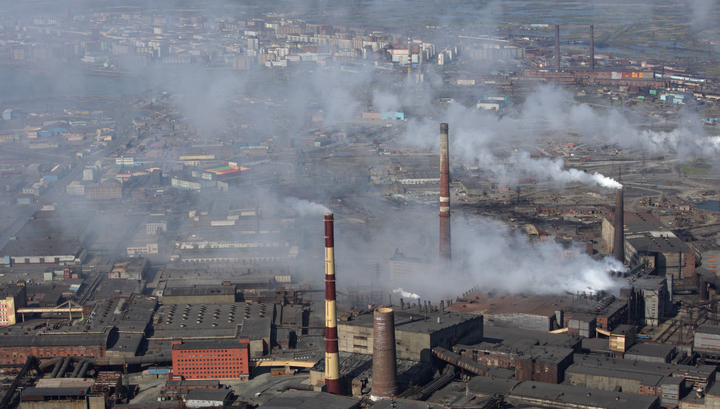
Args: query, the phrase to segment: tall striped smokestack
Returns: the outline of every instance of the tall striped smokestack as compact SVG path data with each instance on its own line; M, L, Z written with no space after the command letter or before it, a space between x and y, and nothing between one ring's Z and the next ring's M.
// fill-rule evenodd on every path
M560 71L560 46L559 39L560 35L559 33L560 27L559 25L555 25L555 69L556 71Z
M336 294L334 252L334 220L332 212L324 215L325 235L325 315L326 319L325 338L325 382L329 393L340 395L340 373L339 364L337 324L336 305Z
M441 273L445 272L451 268L451 262L452 258L451 251L450 205L449 172L449 158L448 125L447 123L440 124L441 138L440 161L440 204L439 211L440 221L439 244L439 253Z
M595 66L594 55L594 26L590 24L590 51L589 55L590 59L590 70L594 70Z
M613 254L616 259L622 263L625 261L624 242L624 208L623 187L617 189L616 196L616 200L614 220Z
M394 314L393 308L377 308L374 313L373 339L372 391L371 395L373 399L391 398L396 396L397 390L397 377Z

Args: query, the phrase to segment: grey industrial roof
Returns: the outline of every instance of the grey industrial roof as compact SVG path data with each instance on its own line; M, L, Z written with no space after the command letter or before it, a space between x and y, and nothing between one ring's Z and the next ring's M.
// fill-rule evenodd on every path
M10 241L0 252L0 256L23 257L48 256L74 256L81 252L83 246L74 239L19 239Z
M635 237L626 237L626 241L639 252L656 253L676 253L680 252L685 253L691 250L683 241L676 237L669 237L665 236L655 237L645 233L644 235Z
M234 295L236 290L235 286L213 285L193 285L195 286L177 287L166 287L163 294L164 297L173 296L195 296L218 295Z
M386 399L380 401L372 406L373 409L387 409L391 408L398 409L443 409L446 407L443 406L425 402L408 400L398 399L390 400Z
M705 333L709 334L720 335L720 325L716 325L705 324L698 326L695 332L696 334L701 333Z
M82 333L61 333L54 331L38 334L0 336L0 347L34 346L38 347L67 346L106 346L111 332L109 327L102 332Z
M23 287L15 285L16 284L11 284L0 287L0 298L4 299L10 297L17 297L20 293L22 291ZM60 295L62 294L57 294Z
M659 397L610 391L606 391L574 386L527 381L519 383L510 394L510 398L528 399L534 402L538 400L551 402L555 404L562 402L568 406L581 405L597 408L620 409L635 409L652 408L656 406Z
M578 364L573 364L568 367L565 372L566 374L584 374L619 379L625 379L639 381L644 385L650 385L654 386L660 383L664 375L651 374L647 373L629 372L621 370L616 370L612 367L591 367Z
M433 312L429 313L419 312L416 308L402 309L398 306L393 306L396 331L402 331L418 333L427 333L432 330L438 330L454 326L469 320L478 320L478 325L482 325L482 316L473 314L464 314L452 312ZM343 321L337 324L354 326L373 327L374 317L372 313L357 315L348 321ZM441 323L436 322L439 316Z
M218 388L220 384L219 380L169 380L166 382L166 386L175 387L196 387L201 386L205 387L210 386Z
M227 390L223 389L205 388L196 388L190 390L186 396L186 401L194 400L207 401L212 401L223 402L227 399L231 392Z
M172 350L208 349L225 349L248 348L248 344L239 342L236 338L235 340L189 340L185 341L181 344L172 345Z
M578 365L603 368L607 370L620 371L665 375L681 374L684 376L691 376L708 377L715 371L715 367L710 365L693 366L670 364L672 363L658 363L609 358L602 358L595 356L588 356L580 354L574 354L574 365Z
M56 387L38 388L32 387L24 389L21 394L21 401L32 400L36 400L32 398L40 398L58 396L65 396L69 397L74 396L86 396L89 389L89 386L79 386L75 387Z
M632 356L643 356L660 358L664 358L671 354L676 347L672 345L646 344L636 344L629 348L626 352L626 359L632 359Z
M298 409L315 409L319 408L328 409L353 409L360 408L361 400L349 397L333 395L328 393L321 392L299 391L287 391L267 401L262 407L264 409L285 409L289 408Z
M235 337L241 334L243 338L260 339L270 336L271 326L274 309L274 304L242 303L204 304L175 304L161 305L156 314L156 321L153 326L154 330L154 337L162 338L181 337Z
M504 394L502 395L509 393L519 382L512 380L504 380L480 376L475 376L468 383L469 391L474 394L482 396L491 396L497 393Z

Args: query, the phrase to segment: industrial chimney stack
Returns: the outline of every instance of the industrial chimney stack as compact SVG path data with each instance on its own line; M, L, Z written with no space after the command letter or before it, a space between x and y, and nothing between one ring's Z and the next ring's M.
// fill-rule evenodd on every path
M397 388L396 352L395 339L394 313L392 308L377 308L374 313L373 340L373 358L372 381L372 390L371 397L375 399L392 398L396 396Z
M556 71L560 71L560 27L559 25L555 25L555 69Z
M324 215L325 235L325 318L326 322L325 335L325 381L327 388L327 392L338 395L340 394L340 382L339 355L337 325L335 272L334 253L334 221L332 212Z
M622 263L625 261L624 246L624 212L623 187L617 189L616 196L616 200L614 220L613 254L616 259Z
M444 273L452 267L451 244L450 209L449 167L448 126L447 122L440 124L441 137L440 160L440 204L439 211L440 221L439 244L439 253L441 273Z
M593 70L595 69L594 48L594 26L590 24L590 51L589 55L590 59L590 69Z

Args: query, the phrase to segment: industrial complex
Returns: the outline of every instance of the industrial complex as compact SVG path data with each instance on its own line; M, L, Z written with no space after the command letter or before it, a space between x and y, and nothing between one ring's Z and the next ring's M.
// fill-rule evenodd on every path
M438 6L423 0L410 4L343 5L205 4L189 7L97 3L84 8L19 3L0 15L0 202L0 408L45 409L167 408L490 409L530 408L695 409L720 407L720 326L718 265L720 228L720 146L715 128L720 119L720 76L717 71L720 9L697 2L646 5L648 10L561 2L541 6L520 1Z

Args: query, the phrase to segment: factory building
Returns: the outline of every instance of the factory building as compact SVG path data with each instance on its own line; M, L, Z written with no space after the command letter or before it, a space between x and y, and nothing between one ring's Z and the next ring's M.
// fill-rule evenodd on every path
M236 286L232 285L192 285L194 286L168 287L163 291L163 304L183 304L187 303L194 304L201 304L206 303L211 304L215 303L220 304L235 303L236 297Z
M404 308L393 306L395 325L395 338L397 358L417 361L430 362L432 355L432 349L438 346L449 349L457 342L472 344L481 341L483 336L483 324L481 315L472 315L439 311L431 312L426 309ZM351 318L347 321L338 322L339 347L341 352L350 352L364 354L372 354L373 348L373 314L363 314Z
M122 198L123 190L121 182L114 180L109 180L102 183L93 183L86 185L84 190L86 199L111 199Z
M672 310L671 294L667 285L667 279L664 277L650 276L641 276L631 283L632 289L622 289L621 294L625 295L628 301L628 315L630 321L640 321L646 326L657 326L665 320Z
M571 385L608 391L622 390L624 392L650 396L660 396L662 405L677 405L679 398L689 388L705 387L714 383L716 374L716 367L711 365L689 366L664 363L660 365L655 362L648 362L626 359L600 359L596 357L576 355L574 364L566 370L566 378Z
M5 286L0 289L0 326L12 325L16 323L18 315L17 310L26 306L27 304L27 295L26 288L23 281L22 285L11 285Z
M509 393L508 397L526 404L557 408L630 409L660 409L660 399L655 396L646 396L617 391L598 390L562 384L554 385L527 381L520 383Z
M179 376L185 379L240 379L245 380L249 379L250 371L249 363L250 359L249 343L245 340L180 340L172 341L173 376Z
M716 354L720 355L720 326L705 324L706 325L701 325L696 328L694 338L694 350L708 354Z
M573 354L580 351L581 343L581 338L568 334L550 334L546 332L522 330L512 328L492 327L484 327L484 342L472 345L455 344L452 349L454 353L473 362L477 362L476 368L486 367L484 376L492 373L492 368L500 368L512 370L516 380L530 380L549 383L559 383L563 381L565 369L573 363Z
M438 265L427 259L407 257L396 249L395 253L391 258L389 262L389 275L391 280L395 283L399 283L411 281L418 277L429 277L435 275L438 271Z
M145 224L146 230L146 235L152 235L157 234L159 231L166 232L168 228L168 223L167 218L163 215L151 214L148 218Z
M111 327L106 327L98 332L54 332L40 333L36 335L7 335L0 337L0 365L12 365L23 366L28 356L34 356L41 359L62 356L105 357L111 335L115 330Z
M695 252L672 232L666 229L656 217L649 213L624 212L625 264L632 266L647 262L649 267L655 269L657 275L663 276L667 275L672 276L676 279L692 277L695 267ZM602 228L602 236L608 248L614 248L614 214L610 213L603 219Z
M150 269L150 263L148 259L140 257L118 257L113 264L111 271L108 274L108 278L113 279L144 280L147 276Z

